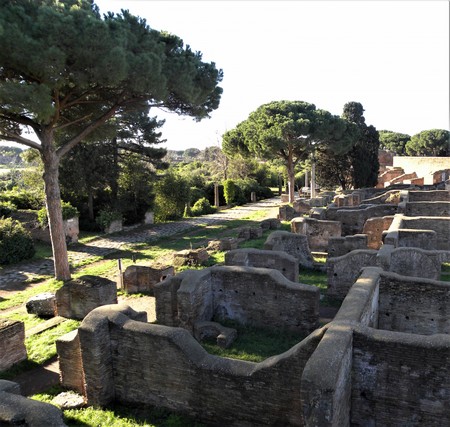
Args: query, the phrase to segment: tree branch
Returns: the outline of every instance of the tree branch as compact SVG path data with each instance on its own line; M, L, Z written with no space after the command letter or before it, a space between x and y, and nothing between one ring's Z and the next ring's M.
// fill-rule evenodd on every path
M14 142L27 146L31 148L34 148L40 151L41 149L41 145L27 138L25 138L21 136L7 131L8 130L2 129L0 127L0 138L5 140Z

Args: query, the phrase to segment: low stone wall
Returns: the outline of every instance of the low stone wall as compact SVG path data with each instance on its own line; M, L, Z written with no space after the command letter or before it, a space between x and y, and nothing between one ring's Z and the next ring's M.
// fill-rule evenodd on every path
M302 411L301 378L305 364L321 340L324 330L318 330L283 354L271 357L260 363L255 363L222 358L208 354L186 330L131 320L124 311L116 306L107 306L96 309L85 318L79 329L87 400L89 405L104 405L114 402L133 404L153 405L192 416L211 425L244 426L282 425L287 426L305 426Z
M339 237L332 237L329 239L327 251L329 257L338 257L350 252L354 250L363 249L368 249L368 236L365 234L358 234L353 236Z
M378 252L375 250L365 249L367 250L356 250L339 257L328 258L326 264L328 280L328 284L327 295L336 299L343 300L351 287L355 282L359 276L362 268L372 266L377 266L377 256Z
M374 425L393 426L441 426L450 425L450 384L448 380L449 370L448 361L450 357L450 335L438 335L423 337L417 335L377 330L370 328L358 328L353 335L352 391L351 396L351 425L360 426Z
M378 249L382 246L383 242L383 233L388 230L392 223L394 216L386 216L384 217L376 217L367 219L363 227L363 234L366 234L368 240L367 244L368 248L373 249Z
M402 195L403 201L412 202L435 201L450 201L450 191L446 190L417 191L409 190L401 193L407 193Z
M232 266L236 266L253 267L274 269L280 271L289 281L298 282L299 270L299 265L297 260L293 256L281 251L276 251L252 249L236 249L236 250L225 252L225 265Z
M121 284L124 290L129 293L147 293L153 296L153 289L155 284L163 280L167 277L175 274L174 266L158 268L153 268L148 266L132 265L126 268L122 275Z
M8 369L14 365L22 361L27 359L27 351L24 343L25 339L25 330L23 322L9 319L0 319L0 372Z
M450 202L446 201L423 201L421 202L407 202L403 207L399 204L399 213L402 213L407 216L412 217L425 216L440 217L444 217L449 216L450 210Z
M68 318L81 320L93 309L102 305L117 303L117 288L116 283L108 279L95 276L85 275L67 282L59 289L56 292L56 297L57 315Z
M293 233L307 235L309 248L313 251L325 252L328 248L328 243L331 237L341 237L341 223L337 221L330 221L320 220L312 218L301 217L299 218L294 218L291 222L291 230Z
M390 273L381 275L379 286L379 312L378 329L425 335L440 334L450 334L450 327L447 310L450 305L450 283L432 280L408 277Z
M418 277L439 280L441 273L441 267L443 262L450 262L450 251L429 251L416 248L395 248L390 245L384 245L380 251L370 250L356 250L339 257L328 258L326 264L328 280L328 287L327 294L331 297L342 300L347 294L350 288L360 275L361 270L365 267L381 267L387 272L391 272L403 275L409 277Z
M180 326L192 332L196 321L214 321L235 320L242 324L277 330L284 329L307 333L317 328L319 317L319 291L317 287L292 282L285 278L279 271L263 268L228 266L217 266L198 271L191 270L169 278L155 286L156 308L157 323L173 326Z
M438 217L434 216L426 217L409 217L402 214L396 214L391 224L391 225L385 234L384 240L386 244L390 244L396 247L400 246L398 230L417 230L421 231L417 234L418 238L424 230L430 230L435 232L435 238L432 237L433 240L429 242L423 242L424 249L450 250L450 217ZM420 244L419 239L416 244ZM435 243L434 247L430 246Z
M342 209L336 208L328 208L326 212L326 219L328 220L341 222L342 226L342 236L362 234L365 222L370 218L377 217L383 217L393 215L398 212L398 205L386 204L381 205L375 205L371 206L361 205L359 209L350 209L346 208Z
M308 239L306 235L297 234L286 231L275 231L268 236L264 245L264 250L280 251L284 252L296 258L300 266L308 268L312 268L314 261L308 243Z

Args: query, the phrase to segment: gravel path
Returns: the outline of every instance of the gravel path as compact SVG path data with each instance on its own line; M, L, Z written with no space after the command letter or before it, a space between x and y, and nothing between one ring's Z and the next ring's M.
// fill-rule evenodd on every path
M102 237L86 244L69 246L69 260L72 264L76 265L83 261L110 254L125 248L127 244L146 242L151 243L163 237L168 237L200 227L222 223L231 220L244 218L258 211L267 210L267 218L277 216L280 201L279 196L265 200L248 204L231 209L222 210L216 213L193 218L189 218L173 222L126 229L118 234ZM54 270L53 259L47 259L20 263L0 270L0 295L6 295L10 292L22 291L24 282L43 276L54 276Z

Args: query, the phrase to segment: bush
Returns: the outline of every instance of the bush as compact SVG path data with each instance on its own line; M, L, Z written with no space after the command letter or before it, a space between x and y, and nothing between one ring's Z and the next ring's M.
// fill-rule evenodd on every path
M0 217L7 217L11 215L11 213L16 211L17 209L15 205L13 203L9 202L1 202L0 200Z
M217 209L216 208L211 206L209 200L203 197L197 201L191 209L191 216L198 216L208 214L215 213Z
M226 202L227 205L230 205L236 202L236 195L237 191L235 182L229 179L224 181L223 185L224 189L224 195Z
M10 218L0 219L0 264L3 265L15 263L25 259L32 258L35 253L33 241L29 232L25 230L21 223Z
M9 202L15 205L19 209L38 209L42 207L43 201L31 193L24 190L14 189L13 190L5 191L0 194L0 202Z
M173 173L169 173L156 183L155 188L155 217L156 221L161 222L172 220L176 220L182 218L185 211L185 207L189 200L189 192L190 188L186 179Z
M110 226L113 221L120 220L122 221L123 219L122 213L114 210L108 209L104 209L106 210L101 210L96 218L96 221L102 229L103 230Z
M61 204L62 208L62 212L63 220L67 220L79 216L79 211L68 202L62 202ZM48 216L46 207L43 207L43 208L39 210L37 215L38 217L38 221L41 227L44 228L48 226Z

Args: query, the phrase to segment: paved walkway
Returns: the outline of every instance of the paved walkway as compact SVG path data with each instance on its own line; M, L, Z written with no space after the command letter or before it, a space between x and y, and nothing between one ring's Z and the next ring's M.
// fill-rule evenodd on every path
M138 243L151 243L163 237L168 237L180 233L190 231L198 227L218 224L231 220L245 218L258 211L267 210L267 218L276 217L280 203L279 196L265 200L248 204L231 209L222 210L216 213L193 218L187 218L179 221L132 228L118 234L102 237L83 245L79 244L69 247L69 260L74 266L91 258L93 261L95 257L108 255L126 247L127 244ZM11 291L12 284L15 292L22 290L17 285L42 276L54 276L54 270L53 259L47 259L20 263L0 270L0 291Z

